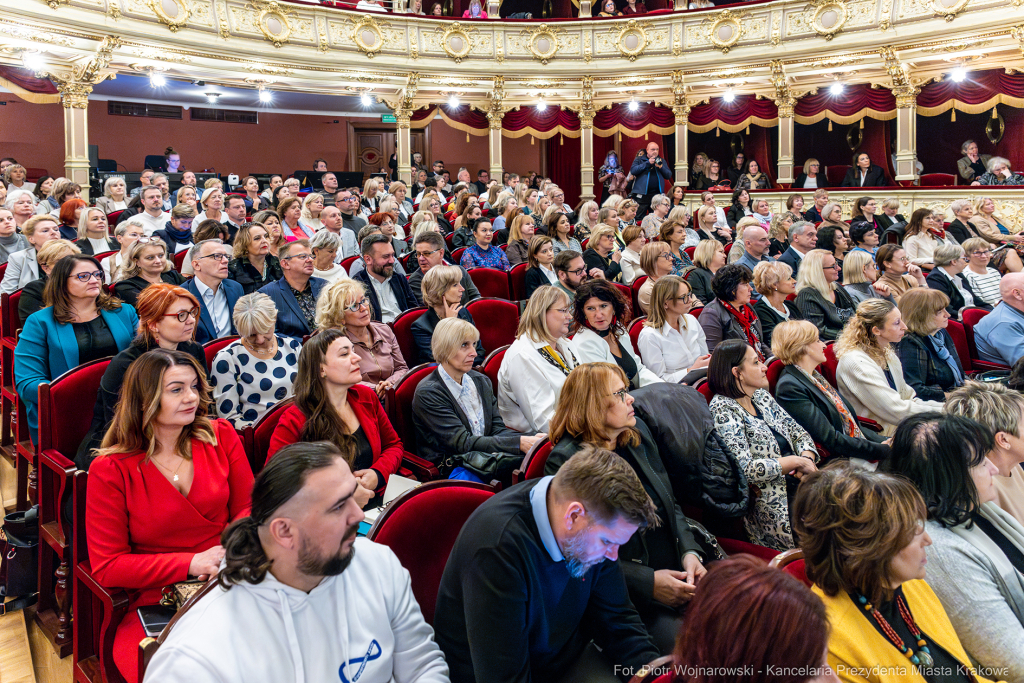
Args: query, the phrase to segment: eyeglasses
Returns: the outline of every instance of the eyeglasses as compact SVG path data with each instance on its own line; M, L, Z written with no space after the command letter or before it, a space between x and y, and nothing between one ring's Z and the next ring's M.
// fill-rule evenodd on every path
M200 309L196 307L189 310L183 310L176 313L171 313L163 314L163 317L175 317L180 322L185 322L189 317L196 318L200 315Z
M423 251L417 251L416 253L418 257L428 258L434 254L442 250L440 249L433 249L435 250Z
M309 253L304 253L302 254L296 254L287 256L282 258L282 260L300 259L306 261L313 261L316 257Z
M693 300L693 296L691 292L685 295L678 297L674 297L674 300L684 302L689 302Z
M576 276L580 276L584 274L586 271L586 267L582 268L567 271L566 270L567 274L571 274Z
M568 308L562 308L558 309L549 309L549 311L553 311L563 314L561 315L567 316L571 315L571 310Z
M986 250L984 251L978 251L972 252L971 256L991 256L992 252L991 250Z
M823 270L838 270L840 269L840 265L838 262L834 262L831 266L822 266Z
M626 403L626 397L628 394L626 387L620 390L611 394L611 396L619 399L622 403Z
M230 256L221 252L217 252L219 253L210 254L203 256L199 256L198 259L209 258L219 262L226 261L230 260Z
M673 260L671 253L667 252L663 252L658 255L658 258L665 259L670 261Z
M89 282L93 278L101 282L103 281L104 277L103 271L95 271L80 273L72 276L80 282L85 283Z
M365 297L360 300L350 305L345 307L345 310L352 312L358 312L361 308L369 306L369 299Z

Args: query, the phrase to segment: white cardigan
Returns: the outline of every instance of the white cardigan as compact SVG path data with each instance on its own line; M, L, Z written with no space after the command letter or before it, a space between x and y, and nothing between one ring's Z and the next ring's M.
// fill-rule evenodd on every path
M581 363L602 362L617 364L609 346L600 335L588 328L582 328L573 338L573 342L579 350L579 359ZM620 348L629 354L637 365L639 386L643 386L664 381L656 374L646 367L634 351L628 332L624 332L617 337Z
M541 356L539 350L546 345L545 341L535 341L524 335L516 339L504 355L498 374L498 405L501 418L507 427L526 434L548 433L550 420L554 414L561 388L567 377L561 370ZM557 341L557 350L570 371L580 363L580 354L573 341L563 338Z
M887 352L888 364L896 389L891 388L882 369L862 350L847 351L838 361L836 376L840 392L851 402L858 416L872 419L882 425L885 435L891 435L901 420L913 414L943 410L943 403L918 399L912 387L905 383L901 362L891 348Z

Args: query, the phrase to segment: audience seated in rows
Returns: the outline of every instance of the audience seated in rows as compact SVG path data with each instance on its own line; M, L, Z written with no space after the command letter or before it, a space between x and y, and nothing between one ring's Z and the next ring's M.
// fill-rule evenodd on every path
M21 295L18 301L18 314L20 322L20 327L24 327L26 321L29 316L45 307L45 290L51 270L61 258L68 255L81 253L78 247L67 240L61 239L55 239L44 243L37 256L37 262L41 273L39 278L27 284L21 291Z
M782 550L794 547L788 500L788 474L800 478L816 470L818 455L810 435L769 395L765 365L751 346L742 340L730 339L719 345L713 353L708 368L708 386L714 395L709 405L715 421L715 431L736 458L748 482L759 490L754 505L743 520L748 535L755 545Z
M884 434L891 435L900 422L911 415L941 409L942 403L919 398L906 380L900 360L892 346L902 340L907 330L900 310L886 300L871 299L860 303L835 345L835 352L838 362L835 372L839 390L855 407L857 416L871 419L882 425Z
M695 302L688 282L677 276L668 275L658 280L654 287L650 301L650 310L639 334L637 343L648 371L666 382L687 384L691 385L705 376L710 358L703 329L695 318L689 313Z
M312 337L302 346L294 386L295 402L283 411L270 440L268 462L285 446L301 441L307 442L328 441L336 446L350 463L358 483L354 496L360 507L365 508L374 499L378 504L390 476L398 471L403 455L403 447L375 392L361 384L359 356L354 353L351 341L340 330L328 329Z
M120 392L129 368L141 355L158 348L186 353L194 359L206 374L206 357L202 347L192 340L200 307L194 296L182 288L169 283L160 283L148 288L139 296L135 306L139 318L137 334L130 344L114 356L107 367L101 379L89 431L78 450L75 461L80 470L88 471L95 456L94 450L100 448L103 438L113 421L121 397Z
M218 573L225 555L220 536L230 522L249 513L253 476L238 435L227 421L212 419L206 415L211 396L202 366L190 354L160 348L147 352L131 364L125 376L114 419L89 470L86 504L86 532L91 572L103 586L129 590L128 612L117 627L112 656L120 673L127 681L138 681L138 645L145 635L135 607L159 603L163 587L191 578L204 580Z
M291 395L296 376L298 359L302 346L300 340L275 332L278 311L272 299L264 293L252 293L240 297L234 307L233 322L241 338L220 349L209 368L209 380L215 409L218 416L228 420L238 432L259 420L278 403Z

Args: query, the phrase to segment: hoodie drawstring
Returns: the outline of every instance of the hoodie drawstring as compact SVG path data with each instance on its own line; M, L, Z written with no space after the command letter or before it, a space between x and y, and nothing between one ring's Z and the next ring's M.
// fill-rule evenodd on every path
M294 671L296 683L305 683L304 670L301 651L298 639L296 633L290 605L285 590L277 590L282 612L282 616L289 646L292 653Z

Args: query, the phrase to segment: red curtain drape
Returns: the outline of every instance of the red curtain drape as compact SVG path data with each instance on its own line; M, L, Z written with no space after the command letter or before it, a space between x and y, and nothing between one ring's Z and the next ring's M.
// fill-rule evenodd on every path
M621 132L631 137L648 133L668 134L673 132L675 123L674 116L669 108L659 105L640 103L635 112L629 110L629 103L619 103L608 109L603 109L597 112L594 122L594 127L597 134L603 136L614 135Z
M805 96L798 101L795 108L795 122L802 124L812 124L827 118L838 124L850 124L866 116L884 120L895 118L896 102L890 90L883 88L873 88L867 84L847 85L841 95L834 95L827 89L820 90L817 94Z
M753 95L739 95L730 104L721 98L713 98L711 102L694 107L689 116L689 127L692 132L703 133L718 128L731 133L740 132L752 124L767 127L777 125L778 109L773 101L766 99L759 99Z
M0 65L0 78L1 78L31 93L44 94L57 94L59 90L47 79L40 79L35 77L29 70L17 67Z
M578 115L573 112L556 106L547 106L542 112L534 106L529 106L507 112L502 121L503 131L521 134L510 137L531 134L541 137L549 137L559 134L578 136L580 127Z
M927 116L935 116L955 107L960 111L971 113L980 113L998 104L1007 104L1019 108L1024 106L1024 74L1007 74L1002 70L969 72L965 81L958 83L949 78L929 84L923 88L918 96L918 113Z
M580 173L581 139L561 135L557 135L544 141L547 146L547 164L548 175L565 193L565 203L574 207L579 200L580 190ZM506 167L512 166L512 160L506 160ZM595 160L596 168L600 166L595 152ZM603 164L604 154L601 158Z

